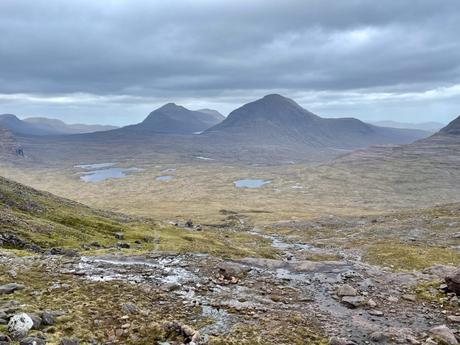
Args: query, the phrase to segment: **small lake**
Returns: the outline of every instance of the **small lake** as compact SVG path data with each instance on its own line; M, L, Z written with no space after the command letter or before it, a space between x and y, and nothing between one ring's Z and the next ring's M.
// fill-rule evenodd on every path
M86 171L81 174L80 179L85 182L99 182L104 181L110 179L119 179L127 177L129 173L133 173L143 171L144 169L137 168L135 167L127 168L111 167L117 163L102 163L98 164L92 164L76 166L84 169L96 169L94 170Z
M272 182L270 180L256 179L241 179L243 180L238 180L234 182L235 187L240 188L259 188L266 184L268 184Z
M159 176L154 179L157 181L170 181L173 177L174 176L165 175L163 176Z

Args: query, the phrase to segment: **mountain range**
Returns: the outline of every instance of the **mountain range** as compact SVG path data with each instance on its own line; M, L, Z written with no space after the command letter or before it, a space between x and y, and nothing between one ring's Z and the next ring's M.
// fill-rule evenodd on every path
M272 94L246 104L230 113L226 118L217 112L209 109L205 109L194 111L173 103L169 103L151 112L141 123L110 130L74 135L21 137L20 142L28 158L43 162L53 160L58 164L62 161L77 160L82 161L93 160L95 154L102 159L120 160L125 158L140 157L148 160L157 157L172 159L195 159L192 157L206 157L223 161L239 161L254 164L307 161L323 161L357 149L362 149L374 145L407 144L429 137L433 133L421 130L380 127L366 123L354 118L323 118L303 108L293 100L276 94ZM21 124L22 134L26 125L31 127L31 123L17 119L13 124ZM9 128L13 133L18 133L18 129L11 126ZM456 131L456 127L450 124L449 131Z
M65 135L87 133L110 130L118 128L114 126L104 125L68 124L67 124L60 120L41 117L33 117L22 120L12 114L4 114L0 116L0 126L8 129L15 134L22 135L35 135L39 136L54 135Z

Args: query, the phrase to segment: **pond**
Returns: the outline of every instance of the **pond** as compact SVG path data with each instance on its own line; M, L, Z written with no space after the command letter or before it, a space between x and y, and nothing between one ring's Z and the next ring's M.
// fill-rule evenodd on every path
M118 163L99 163L97 164L93 164L81 165L75 166L86 170L91 169L95 169L81 173L80 179L85 182L99 182L104 181L110 179L119 179L127 177L129 173L133 173L142 171L144 170L136 167L127 168L111 167Z
M241 179L243 180L238 180L234 182L235 187L240 188L259 188L266 184L268 184L272 182L270 180L256 179Z
M165 175L163 176L159 176L154 179L157 181L169 181L174 177L169 175Z

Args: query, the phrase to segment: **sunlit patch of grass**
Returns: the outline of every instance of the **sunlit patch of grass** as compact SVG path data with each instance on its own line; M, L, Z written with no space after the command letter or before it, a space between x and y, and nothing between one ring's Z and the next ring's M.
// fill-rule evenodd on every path
M363 258L365 261L375 265L390 267L396 270L420 270L437 264L452 265L456 265L460 264L460 253L451 249L424 245L414 245L398 242L392 242L390 241L371 244L366 247L366 252Z

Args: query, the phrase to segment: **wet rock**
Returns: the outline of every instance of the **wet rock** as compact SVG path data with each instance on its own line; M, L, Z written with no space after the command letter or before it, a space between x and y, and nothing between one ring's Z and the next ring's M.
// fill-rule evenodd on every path
M55 324L56 322L56 318L55 314L49 311L44 311L41 316L43 325L45 325L50 326Z
M60 341L59 345L79 345L80 342L79 339L75 338L64 338Z
M443 342L448 345L457 345L458 343L457 339L456 338L451 329L450 329L445 325L441 325L439 326L434 327L429 331L433 336L434 338L439 340Z
M13 316L10 320L8 324L8 330L15 339L17 339L24 338L32 328L33 326L33 320L25 313L21 313Z
M457 294L458 295L460 295L460 268L458 268L452 272L445 277L445 281L449 290Z
M21 290L25 288L25 286L21 284L11 283L3 285L0 286L0 295L7 294L11 294L18 290Z
M124 313L129 314L136 314L140 312L140 310L135 304L131 303L126 303L122 305L122 309Z
M193 228L193 221L190 219L186 221L185 226L188 228Z
M363 306L366 302L365 298L361 296L344 296L341 301L342 303L351 308L357 308Z
M345 284L338 287L336 292L337 296L341 297L346 296L357 296L358 293L356 289L355 289L351 286L347 284Z
M38 337L28 337L23 339L22 339L19 344L20 345L45 345L46 343L47 342L43 339Z

